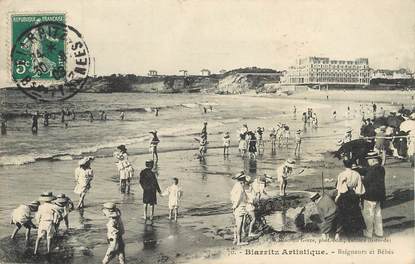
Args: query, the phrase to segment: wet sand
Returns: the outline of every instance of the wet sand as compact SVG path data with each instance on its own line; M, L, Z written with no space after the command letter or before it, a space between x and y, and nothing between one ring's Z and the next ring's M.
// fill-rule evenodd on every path
M0 175L3 187L0 196L2 203L0 219L0 261L38 263L48 261L53 262L64 259L61 263L99 263L106 251L105 224L106 220L99 209L104 201L115 201L121 210L126 232L125 236L127 261L134 263L168 263L197 261L200 257L209 258L223 257L224 249L232 245L232 220L229 193L234 183L230 177L244 168L253 176L264 173L275 177L275 169L288 157L292 156L294 146L278 149L276 155L272 155L267 145L263 156L258 157L256 163L248 160L244 160L237 154L236 143L236 135L232 135L231 155L225 160L222 154L221 141L223 131L235 132L242 124L225 118L222 123L208 127L210 144L206 160L201 162L196 159L197 144L193 142L191 137L177 137L172 143L168 137L162 138L160 160L157 169L159 181L162 189L170 185L171 177L178 177L184 192L178 223L170 223L167 219L167 198L161 196L156 211L156 218L153 226L144 225L142 218L141 191L136 178L133 182L133 193L128 196L119 194L115 166L113 158L97 158L92 165L96 176L93 182L91 191L87 194L86 207L82 215L77 211L70 213L71 229L59 241L52 254L46 256L43 245L38 257L32 257L34 233L32 237L32 244L27 248L22 244L24 235L22 230L14 243L8 237L12 228L8 223L11 210L19 204L37 197L41 191L52 190L56 193L67 193L73 200L77 200L73 193L73 171L77 164L76 160L50 162L42 161L21 166L7 166L2 168ZM327 180L335 178L342 168L340 162L328 155L327 151L336 149L335 142L347 126L353 126L357 132L359 120L345 120L340 114L349 103L353 109L358 109L358 103L346 102L342 104L324 101L306 102L293 98L278 99L253 97L240 99L232 95L226 99L229 103L217 107L226 116L226 111L235 111L238 100L249 101L257 118L250 116L244 120L250 127L263 126L268 128L277 121L287 121L292 131L302 127L300 115L311 104L316 110L320 119L320 127L316 130L308 128L304 135L303 151L297 165L306 169L301 176L290 179L288 187L289 196L295 196L298 191L316 191L321 189L321 171ZM383 213L386 236L408 230L413 230L414 223L413 196L413 170L409 169L409 164L389 159L386 168L386 186L388 198ZM149 158L148 154L130 155L130 159L137 170L142 169L145 160ZM330 113L335 107L339 113L338 121L334 122L330 119ZM277 108L281 106L282 115L273 115L268 112L271 107ZM293 103L299 108L295 121L291 112ZM276 193L277 185L273 183L269 188L271 197ZM132 151L145 148L141 143L130 147ZM270 238L265 237L251 243L262 245L262 241ZM333 188L334 182L327 182L326 189ZM27 182L31 188L24 186L21 182ZM280 239L287 240L294 238L287 236Z

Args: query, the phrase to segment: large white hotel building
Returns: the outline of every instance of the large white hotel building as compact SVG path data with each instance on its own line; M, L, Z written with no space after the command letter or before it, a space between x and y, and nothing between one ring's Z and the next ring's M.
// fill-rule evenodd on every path
M290 84L330 85L331 84L354 85L368 85L370 80L369 64L367 58L360 58L353 60L334 60L324 57L308 57L297 60L296 66L291 66L287 71L283 79L285 83Z

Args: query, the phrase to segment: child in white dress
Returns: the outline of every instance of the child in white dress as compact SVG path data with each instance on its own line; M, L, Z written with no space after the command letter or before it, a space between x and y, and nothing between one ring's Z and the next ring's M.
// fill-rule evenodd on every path
M173 212L174 212L174 220L177 221L179 204L181 198L183 194L183 192L179 186L178 185L179 181L177 177L173 178L173 184L166 189L162 194L162 196L169 196L169 200L168 204L169 210L169 220L171 220Z

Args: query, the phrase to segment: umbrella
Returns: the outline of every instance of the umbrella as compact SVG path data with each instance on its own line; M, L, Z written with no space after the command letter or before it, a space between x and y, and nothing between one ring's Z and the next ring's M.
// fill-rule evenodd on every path
M364 139L357 139L343 144L334 154L334 156L340 159L344 153L345 154L352 153L352 158L354 161L359 160L361 160L365 158L368 152L370 152L371 148L371 144Z
M388 125L387 118L385 117L378 117L380 118L376 118L373 122L373 126L376 128L383 126L387 126Z
M410 131L415 131L415 120L407 120L403 122L400 125L400 130L403 131L407 132Z
M395 116L389 116L387 119L387 125L393 127L398 128L399 126L403 121L401 117Z

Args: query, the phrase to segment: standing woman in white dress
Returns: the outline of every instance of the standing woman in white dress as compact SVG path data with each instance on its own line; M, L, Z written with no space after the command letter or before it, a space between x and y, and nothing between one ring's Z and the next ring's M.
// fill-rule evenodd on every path
M94 176L93 170L92 170L90 166L91 162L94 158L95 157L86 157L79 161L79 167L75 169L75 177L76 185L74 191L75 193L80 195L80 198L78 204L76 208L80 209L84 207L84 201L86 193L87 193L91 186L91 182Z
M129 194L130 192L130 182L133 177L134 173L134 170L131 164L128 159L127 149L126 149L125 145L119 145L117 148L118 151L114 153L114 155L117 160L116 165L117 163L117 168L119 173L120 187L120 192Z

